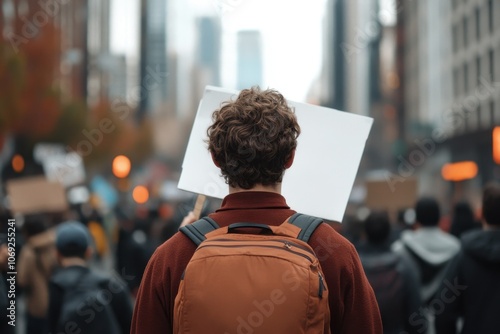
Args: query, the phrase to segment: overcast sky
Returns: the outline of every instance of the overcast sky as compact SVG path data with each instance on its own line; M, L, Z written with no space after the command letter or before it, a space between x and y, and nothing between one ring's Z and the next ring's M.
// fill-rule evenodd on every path
M241 30L254 29L262 32L263 40L263 55L264 65L263 86L278 89L290 100L304 101L307 93L312 83L319 75L321 69L322 55L322 26L326 0L188 0L193 12L216 16L221 19L223 30L223 40L222 61L221 65L223 85L233 86L235 81L236 61L236 33ZM112 13L111 42L112 52L123 53L130 57L138 57L139 29L139 6L140 0L112 0ZM395 0L381 0L382 9L393 6Z

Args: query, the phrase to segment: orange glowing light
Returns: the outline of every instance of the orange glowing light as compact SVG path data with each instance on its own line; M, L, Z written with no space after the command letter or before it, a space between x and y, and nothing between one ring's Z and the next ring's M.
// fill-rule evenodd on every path
M496 164L500 164L500 126L498 126L494 128L492 137L493 139L493 160L494 160Z
M446 164L442 167L442 176L444 180L457 182L467 180L476 177L478 171L478 167L476 163L472 161L463 161L459 162Z
M129 158L123 155L120 155L115 157L112 163L112 171L115 176L119 178L124 178L128 176L130 172L131 168L131 163Z
M13 156L12 161L12 167L15 172L20 173L24 170L25 164L24 158L21 155L17 154Z
M132 195L134 200L135 201L139 204L143 204L147 202L149 198L149 193L148 189L144 186L136 186L133 191Z

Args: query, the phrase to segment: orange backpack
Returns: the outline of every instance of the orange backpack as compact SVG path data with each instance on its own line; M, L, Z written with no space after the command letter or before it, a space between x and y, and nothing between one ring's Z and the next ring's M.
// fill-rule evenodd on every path
M208 216L180 230L198 245L182 276L178 293L175 300L174 315L174 333L209 334L330 334L330 319L327 287L318 259L307 241L322 220L296 213L279 226L272 226L250 223L238 223L222 228Z

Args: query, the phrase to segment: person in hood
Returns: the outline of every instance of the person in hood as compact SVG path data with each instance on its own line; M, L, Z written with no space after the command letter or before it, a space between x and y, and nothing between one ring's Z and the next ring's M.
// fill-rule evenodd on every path
M401 235L400 239L393 244L393 250L398 253L410 263L413 268L417 271L421 288L420 293L423 306L417 311L417 315L413 314L410 322L424 334L426 329L428 334L433 334L435 314L440 311L434 303L436 293L443 280L446 267L453 258L460 251L460 243L457 238L441 230L438 226L440 219L440 210L438 202L433 198L425 197L418 200L415 207L416 220L414 226L414 230L404 231Z
M487 334L500 332L500 205L500 184L489 184L483 189L482 209L483 229L470 231L461 237L462 248L458 255L454 258L447 270L439 294L442 298L443 304L443 311L436 315L436 329L439 334L458 333L466 334L471 333ZM463 320L463 327L459 332L457 320L460 316Z
M414 334L419 333L419 328L411 324L412 314L420 308L421 302L419 291L420 287L416 271L398 254L392 251L390 247L391 225L387 212L372 212L364 222L364 230L368 241L358 249L361 261L367 277L374 291L380 310L385 334L402 333Z
M421 290L421 298L424 303L429 303L433 298L442 280L446 266L453 257L457 254L460 249L460 241L455 237L442 231L438 226L440 219L440 210L439 205L435 199L431 198L421 198L417 203L415 207L416 220L415 225L415 230L404 231L398 241L393 244L393 250L397 252L409 260L417 270L420 278Z

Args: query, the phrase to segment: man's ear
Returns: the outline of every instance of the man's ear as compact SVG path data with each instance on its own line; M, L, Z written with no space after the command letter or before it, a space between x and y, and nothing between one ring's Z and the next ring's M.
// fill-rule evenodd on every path
M217 162L212 151L211 153L210 151L213 163L217 166L216 167L220 168L220 164Z
M289 158L285 164L285 169L287 169L291 167L293 163L295 154L295 148L291 153L290 157Z

